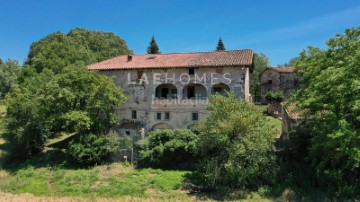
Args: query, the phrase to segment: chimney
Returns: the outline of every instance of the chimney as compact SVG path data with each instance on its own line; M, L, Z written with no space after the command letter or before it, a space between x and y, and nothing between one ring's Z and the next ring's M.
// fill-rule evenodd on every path
M129 62L132 61L132 55L128 55L127 58L128 63Z

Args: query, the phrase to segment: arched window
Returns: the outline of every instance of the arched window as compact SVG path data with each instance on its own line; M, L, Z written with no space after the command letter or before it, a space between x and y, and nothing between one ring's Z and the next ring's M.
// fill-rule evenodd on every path
M220 84L215 84L212 88L212 94L218 94L225 95L225 93L230 91L230 87L227 85L223 83L218 83Z
M187 98L190 99L194 98L201 99L207 98L206 87L201 84L189 84L185 86L183 90L183 98Z
M171 84L160 84L160 85L156 87L155 93L155 97L158 98L168 99L173 98L177 98L177 89L175 85Z

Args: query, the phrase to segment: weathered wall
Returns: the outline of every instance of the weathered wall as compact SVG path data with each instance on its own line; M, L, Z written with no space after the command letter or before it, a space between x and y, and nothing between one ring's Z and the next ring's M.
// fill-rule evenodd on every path
M246 100L250 100L249 87L249 68L236 67L208 68L199 68L195 69L195 75L186 76L189 72L188 68L160 69L115 70L99 71L103 74L112 77L118 85L129 98L128 102L121 106L118 110L119 117L127 122L136 122L140 128L143 127L148 131L154 128L188 128L197 122L192 120L193 116L192 113L198 113L198 119L201 120L205 118L209 112L207 109L208 102L208 98L213 92L214 85L221 83L225 83L238 99ZM174 85L177 90L177 96L170 98L156 98L156 87L162 84L170 84ZM187 96L188 86L195 83L200 84L195 86L195 91L198 91L196 98L188 99ZM138 78L138 71L143 71L144 75L140 81ZM166 111L170 113L170 119L164 120ZM161 113L161 121L156 118L156 113ZM136 116L135 120L132 116L132 110L136 110ZM136 133L136 129L132 129L131 134ZM217 78L212 80L210 78Z
M266 101L265 96L267 92L272 91L280 91L284 93L285 98L289 98L291 94L291 92L299 87L299 79L294 72L279 72L275 70L267 69L261 75L261 101L262 103L266 103Z

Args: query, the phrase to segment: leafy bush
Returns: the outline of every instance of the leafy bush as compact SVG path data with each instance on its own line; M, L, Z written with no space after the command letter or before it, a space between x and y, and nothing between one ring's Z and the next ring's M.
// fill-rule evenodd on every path
M267 122L266 118L254 105L241 101L237 100L233 94L229 94L227 97L221 96L213 96L210 101L209 108L211 111L206 121L199 125L200 132L198 148L201 161L200 160L199 172L208 186L216 188L240 188L257 189L260 185L268 184L274 181L278 167L276 163L274 148L274 133L276 132Z
M198 137L194 133L189 130L180 129L176 130L171 130L166 129L162 130L156 130L150 133L148 138L143 146L143 150L139 151L138 165L141 167L150 167L169 168L184 169L188 169L193 167L195 162L196 144Z
M359 66L360 62L360 27L347 29L344 34L339 34L327 41L327 49L324 50L319 48L311 47L301 53L296 65L296 69L298 73L303 79L303 88L297 91L292 97L292 101L297 103L298 107L302 110L305 124L302 125L303 129L296 131L295 138L303 137L302 131L308 131L306 144L301 148L305 148L305 154L303 158L307 160L315 171L317 184L333 193L339 195L348 196L360 193L360 143L359 139L360 135L360 70Z
M119 106L127 99L111 78L99 75L95 72L89 71L83 68L64 68L61 73L55 74L48 70L25 79L23 83L7 96L6 100L7 110L5 123L8 132L12 137L12 143L14 147L13 153L19 158L29 158L43 149L48 138L52 137L59 132L77 133L81 134L86 133L103 134L117 121L117 117L114 111L114 107Z
M103 163L110 155L117 151L119 147L119 139L116 133L111 132L104 136L100 135L96 135L91 133L89 134L83 134L79 135L78 139L70 142L69 147L67 151L68 155L73 158L79 163L83 165L87 165L91 166Z
M275 101L277 102L281 102L284 98L284 96L282 92L278 91L270 91L265 94L265 99L269 102Z
M20 69L20 65L19 65L18 61L13 60L9 60L4 63L1 60L0 63L0 99L4 99L5 95L13 90L17 84L17 77L19 73Z

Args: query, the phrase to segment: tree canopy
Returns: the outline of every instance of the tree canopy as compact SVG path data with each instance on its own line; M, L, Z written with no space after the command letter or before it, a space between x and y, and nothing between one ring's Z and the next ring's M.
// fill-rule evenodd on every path
M159 54L161 53L159 49L159 46L158 46L154 36L152 36L150 43L147 49L147 53L150 54Z
M359 192L360 166L360 73L360 27L347 29L344 34L338 34L326 42L328 49L322 49L313 47L309 47L301 53L299 58L296 63L296 71L303 79L303 88L295 93L292 99L304 112L303 116L310 136L309 154L307 158L315 169L320 183L324 186L330 185L332 189L340 188L347 191L352 188L357 187Z
M26 78L22 84L14 90L6 100L7 109L6 120L7 131L13 136L14 154L20 158L30 157L43 149L48 138L53 137L60 132L76 133L81 134L88 133L92 133L100 135L107 132L112 124L116 123L118 117L114 112L114 107L118 106L126 100L119 87L117 87L112 79L108 77L99 75L95 72L89 71L84 68L76 67L78 68L66 67L60 73L56 74L47 69L40 73Z
M17 77L20 71L20 66L17 60L8 60L4 63L0 58L0 99L3 99L7 93L12 92L15 87L17 84Z
M254 56L254 71L250 79L250 91L254 99L254 102L258 102L260 101L261 93L261 88L260 77L262 72L266 67L270 66L270 62L268 57L263 53L255 53Z
M104 32L92 31L80 28L75 28L67 34L59 32L53 33L36 42L31 45L27 60L25 64L35 68L37 72L41 72L45 69L49 69L58 74L64 67L71 65L76 66L83 66L123 54L133 53L128 48L125 41L118 36L112 33Z
M209 106L210 113L206 121L200 124L198 130L200 131L198 148L200 159L199 171L204 178L208 185L215 187L240 188L247 188L249 189L256 188L275 179L277 168L275 161L274 145L274 141L273 137L276 132L267 123L266 117L252 105L243 101L238 101L232 93L226 96L216 95L211 98Z
M220 37L217 44L216 51L222 51L226 50L225 47L224 43L223 42L221 37Z

